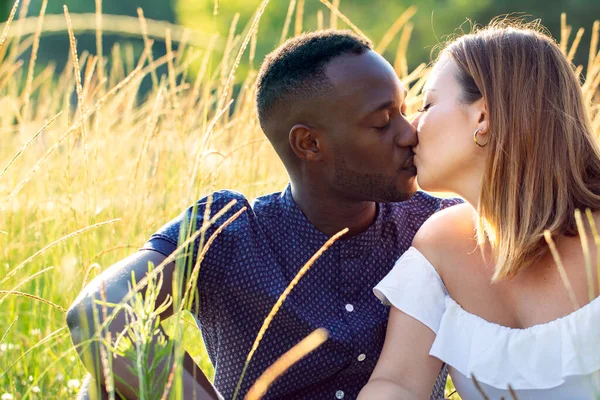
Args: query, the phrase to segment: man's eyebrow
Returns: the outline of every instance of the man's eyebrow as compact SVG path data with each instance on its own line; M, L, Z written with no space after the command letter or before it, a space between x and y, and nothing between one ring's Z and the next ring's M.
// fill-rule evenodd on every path
M380 105L376 108L372 110L371 110L370 114L371 113L377 112L388 108L395 102L392 100L388 100Z
M394 104L394 100L388 100L381 104L376 108L370 111L370 113L372 113L380 111L388 108L392 105ZM408 97L408 92L405 88L404 91L404 100L406 100L407 95Z

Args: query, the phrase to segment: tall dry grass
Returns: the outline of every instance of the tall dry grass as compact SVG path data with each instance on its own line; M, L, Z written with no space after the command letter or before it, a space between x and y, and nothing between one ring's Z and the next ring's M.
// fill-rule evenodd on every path
M65 325L64 311L84 285L103 269L136 250L152 232L197 199L220 187L243 191L249 198L283 188L287 180L286 172L260 130L254 111L254 84L257 73L254 53L261 12L269 1L262 2L254 17L243 30L234 23L227 38L200 34L146 20L140 10L138 20L101 15L101 0L96 0L96 15L76 15L44 16L46 1L40 10L18 11L16 2L11 15L13 26L5 23L0 41L0 232L0 316L0 390L17 398L63 399L75 393L84 370L73 349ZM377 41L379 50L385 49L399 36L397 52L392 61L403 81L409 86L409 112L414 112L421 103L420 92L429 70L425 62L409 72L405 56L411 29L410 18L416 11L411 7L392 24L387 34ZM146 51L136 60L131 47L117 45L111 55L78 53L73 43L83 30L95 32L99 50L105 30L143 37ZM600 24L593 25L589 63L580 70L586 74L583 85L596 132L600 132L600 108L596 102L600 80L600 55L597 50ZM69 61L63 71L56 71L52 65L35 65L40 36L45 31L60 31L71 39L71 48L63 51ZM213 373L190 315L184 314L168 328L209 375ZM325 7L318 15L319 26L328 27L324 13L329 13L329 26L349 26L362 34L339 10L340 1L321 0ZM303 1L291 0L281 40L303 31ZM164 57L153 59L151 50L156 39L166 40L168 52ZM568 43L571 28L563 23L562 48L571 58L576 49ZM143 99L138 94L143 79L152 81L152 89ZM248 64L247 74L237 74L240 63ZM159 77L158 66L167 66L167 74ZM223 56L216 56L215 48L225 49ZM200 65L194 76L189 66Z

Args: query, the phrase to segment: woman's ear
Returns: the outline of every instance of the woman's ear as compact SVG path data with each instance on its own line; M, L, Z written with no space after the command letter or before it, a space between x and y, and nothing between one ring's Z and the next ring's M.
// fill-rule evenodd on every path
M487 105L487 103L483 97L475 102L471 105L471 116L470 116L474 126L479 130L479 135L487 135L489 132L489 115Z
M322 158L321 139L321 133L307 125L301 124L296 124L291 128L289 135L289 142L292 149L298 158L304 161L318 161Z

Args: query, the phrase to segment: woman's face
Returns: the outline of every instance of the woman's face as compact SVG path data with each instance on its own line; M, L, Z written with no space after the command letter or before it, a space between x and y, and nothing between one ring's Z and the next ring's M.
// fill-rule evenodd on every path
M461 187L475 175L482 176L485 163L485 151L474 143L473 136L476 129L483 128L478 135L478 142L484 145L487 140L487 120L483 98L469 105L461 103L461 89L457 80L459 69L453 60L447 55L443 55L434 67L425 87L423 105L413 124L417 128L418 144L413 150L415 154L414 161L417 171L417 180L420 187L428 191L451 191L461 193Z

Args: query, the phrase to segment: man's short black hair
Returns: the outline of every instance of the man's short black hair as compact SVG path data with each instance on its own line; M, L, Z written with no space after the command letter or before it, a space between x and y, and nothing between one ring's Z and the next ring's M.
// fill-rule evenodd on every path
M336 57L346 54L363 54L372 48L371 42L364 38L359 36L348 30L326 30L311 33L307 33L291 39L265 57L260 69L257 81L257 107L259 120L264 131L267 121L276 107L287 103L291 105L298 100L308 98L328 88L330 84L325 73L326 64Z

